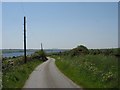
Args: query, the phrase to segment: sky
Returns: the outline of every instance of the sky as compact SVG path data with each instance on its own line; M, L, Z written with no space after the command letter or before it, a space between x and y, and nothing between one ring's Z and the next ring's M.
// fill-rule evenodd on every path
M83 2L52 2L40 2L36 3L30 2L3 2L2 5L2 48L5 49L22 49L23 47L23 19L25 15L27 18L27 48L30 49L36 49L40 48L40 44L42 43L44 48L47 49L58 49L56 48L63 49L70 49L75 47L79 45L83 45L89 48L100 48L98 49L105 48L114 48L118 47L118 3L116 2Z
M0 0L3 2L22 2L20 1L27 2L118 2L120 0Z
M2 48L2 3L0 1L0 50ZM0 51L0 52L1 52L2 51Z

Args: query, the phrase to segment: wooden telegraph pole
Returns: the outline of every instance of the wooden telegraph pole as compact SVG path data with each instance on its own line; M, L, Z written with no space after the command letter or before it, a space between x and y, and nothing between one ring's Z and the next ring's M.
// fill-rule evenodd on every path
M27 61L26 52L26 17L24 15L24 63L28 62Z
M43 50L43 47L41 42L41 50Z

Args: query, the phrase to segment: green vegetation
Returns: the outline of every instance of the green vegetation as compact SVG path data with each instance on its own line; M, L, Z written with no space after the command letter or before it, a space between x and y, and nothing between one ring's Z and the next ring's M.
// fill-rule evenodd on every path
M40 50L42 51L36 51L32 57L35 58L39 58L44 61L48 60L47 59L46 54L44 51L45 50Z
M0 90L2 89L2 68L1 70L2 62L1 64L2 60L2 55L0 55ZM1 53L0 52L0 54L1 54Z
M25 82L28 78L30 73L34 70L35 67L41 63L43 62L41 61L40 61L37 59L33 60L35 61L31 61L26 64L21 65L17 66L16 66L10 70L9 68L9 72L8 72L3 75L3 88L19 88L23 87L23 86Z
M2 71L0 71L0 90L2 89Z
M117 49L113 50L115 52L109 52L112 51L112 50L106 49L98 50L101 51L100 53L96 53L99 51L97 50L88 50L88 49L82 46L78 46L78 47L68 51L61 53L57 53L50 56L54 57L56 60L56 64L57 66L60 70L62 72L72 80L79 85L85 88L118 88L118 62L119 54L117 53L119 49ZM103 54L102 50L103 51L105 52ZM93 52L95 53L90 53Z
M2 67L3 71L3 82L2 80L3 84L3 88L22 88L25 83L25 82L28 78L31 73L35 68L37 66L42 63L42 62L47 60L46 56L44 52L45 51L40 51L36 52L32 54L27 56L27 62L28 63L24 64L24 57L22 56L16 58L8 59L4 58L6 59L3 59L3 63Z
M110 55L114 56L118 56L119 58L120 54L120 48L106 49L86 49L88 48L82 45L81 45L79 46L78 47L71 50L67 50L67 51L60 53L62 52L56 53L53 54L58 55L67 55L74 56L82 54L83 55L84 53L84 55L88 54L93 55L97 55L101 54L106 56Z

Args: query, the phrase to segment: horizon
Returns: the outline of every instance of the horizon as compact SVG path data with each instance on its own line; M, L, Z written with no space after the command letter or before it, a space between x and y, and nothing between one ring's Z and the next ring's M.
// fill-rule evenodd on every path
M3 24L2 39L2 49L23 49L23 17L26 16L27 18L27 49L38 49L40 48L40 44L42 41L44 49L51 49L55 48L62 49L71 49L76 47L79 45L84 45L89 49L119 48L118 47L118 9L117 2L84 2L86 3L80 2L70 2L72 3L66 2L57 2L59 3L51 2L42 2L36 3L30 2L32 3L26 2L19 2L15 3L11 2L3 2L2 5Z
M74 49L72 48L43 48L44 50L49 49L49 50L60 49L65 49L63 50L68 49ZM120 47L115 47L113 48L87 48L90 49L115 49ZM10 49L8 50L17 49L15 50L19 49L23 49L24 51L24 48L11 48L13 49L9 48L1 48L4 49ZM28 49L25 50L34 49L42 49L40 48L30 48ZM78 46L74 47L74 48L78 48L76 47Z

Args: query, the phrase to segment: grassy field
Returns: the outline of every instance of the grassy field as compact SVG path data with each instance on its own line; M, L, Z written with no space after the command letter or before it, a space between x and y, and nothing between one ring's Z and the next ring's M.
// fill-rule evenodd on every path
M114 56L97 55L91 55L87 54L89 55L79 55L74 57L68 56L54 56L54 57L56 60L56 64L57 66L60 70L62 72L72 80L76 83L84 88L117 88L118 86L118 58Z

